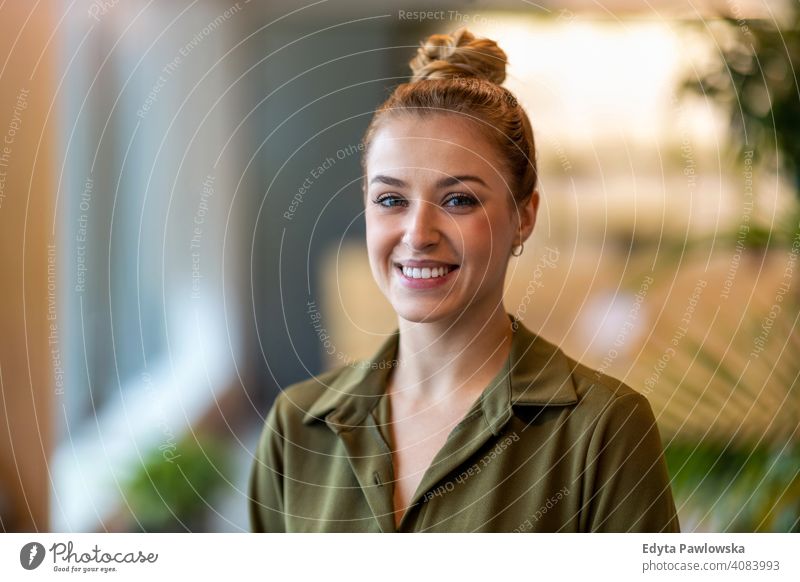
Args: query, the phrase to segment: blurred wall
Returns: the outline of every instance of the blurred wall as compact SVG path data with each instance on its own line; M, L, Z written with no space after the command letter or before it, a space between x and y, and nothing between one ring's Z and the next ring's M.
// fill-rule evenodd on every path
M253 192L243 231L252 235L249 271L252 281L253 316L249 333L255 383L262 403L271 400L278 389L323 370L322 348L308 312L312 301L322 310L322 275L327 258L343 240L364 238L359 143L375 108L390 94L390 88L408 79L407 62L426 30L417 22L406 24L387 19L358 20L357 14L322 22L292 16L271 27L268 18L252 26L257 35L247 56L256 69L249 74L248 101L242 104L242 115L246 114L252 165L243 175L243 190ZM330 321L331 312L321 314Z
M54 67L55 46L50 43L56 20L49 2L39 4L33 9L25 2L4 3L0 20L0 53L3 57L0 72L0 395L0 529L7 531L47 531L49 486L47 457L52 445L51 415L55 383L53 372L59 362L58 323L55 319L55 255L51 252L55 237L53 217L54 177L54 125L52 96L56 82Z

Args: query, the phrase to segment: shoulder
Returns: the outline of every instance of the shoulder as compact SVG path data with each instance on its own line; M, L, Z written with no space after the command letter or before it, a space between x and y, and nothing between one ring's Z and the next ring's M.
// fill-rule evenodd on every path
M631 399L646 402L646 398L623 381L581 363L564 351L562 347L520 324L516 329L513 357L512 386L516 402L570 407L570 415L588 413L589 418L612 402Z
M656 423L652 408L646 396L621 380L585 365L564 354L571 370L570 377L578 400L575 411L586 423L593 424L596 431L616 427L639 432L652 430Z
M603 458L604 462L616 467L629 463L645 471L661 463L662 449L661 438L656 417L646 396L622 381L576 362L572 378L579 396L579 409L586 427L587 458Z
M623 381L591 368L565 356L569 360L572 371L570 376L579 400L569 416L579 425L575 429L580 431L580 439L584 441L587 462L597 464L596 470L606 470L611 474L626 465L632 472L630 478L636 484L646 471L657 471L659 487L668 480L663 460L662 441L656 417L646 395L639 392Z
M289 426L301 422L316 401L330 390L330 385L348 373L353 368L344 364L335 368L311 377L291 384L282 389L275 399L269 414L282 426Z
M349 366L343 365L333 369L291 384L282 389L275 402L281 402L284 406L290 402L303 408L307 408L323 394L335 380L346 374Z
M647 402L646 397L628 384L621 380L585 365L564 354L571 370L571 378L579 400L590 401L596 404L608 404L613 401L621 399Z

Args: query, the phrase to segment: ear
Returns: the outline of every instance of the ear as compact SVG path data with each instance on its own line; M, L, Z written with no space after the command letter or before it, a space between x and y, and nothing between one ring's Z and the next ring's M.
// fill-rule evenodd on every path
M520 218L519 239L515 241L515 246L521 244L527 240L531 234L535 225L539 204L540 198L538 190L534 190L529 198L524 205L518 207L520 212L519 217Z

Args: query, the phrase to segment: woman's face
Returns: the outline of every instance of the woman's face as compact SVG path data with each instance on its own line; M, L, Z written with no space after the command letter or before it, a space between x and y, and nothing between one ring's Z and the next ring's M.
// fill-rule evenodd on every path
M367 177L365 208L368 253L372 272L377 283L400 317L413 322L430 322L460 315L470 308L483 306L491 310L501 301L508 260L512 247L527 239L535 222L538 194L534 194L526 206L515 209L504 168L493 145L478 131L473 122L448 114L421 117L408 114L387 120L374 137L366 159Z

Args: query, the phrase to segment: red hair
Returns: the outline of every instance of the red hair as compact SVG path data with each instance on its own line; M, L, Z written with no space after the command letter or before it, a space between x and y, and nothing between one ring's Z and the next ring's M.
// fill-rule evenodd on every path
M464 27L450 34L434 34L424 41L410 64L413 74L411 81L397 86L389 98L376 110L363 139L364 146L362 160L366 188L366 161L371 143L376 133L388 119L398 115L411 114L422 116L438 114L448 114L470 119L497 148L499 159L503 160L509 186L517 203L525 203L536 188L538 180L535 145L531 124L524 110L510 91L500 85L505 79L506 55L494 40L477 39Z

